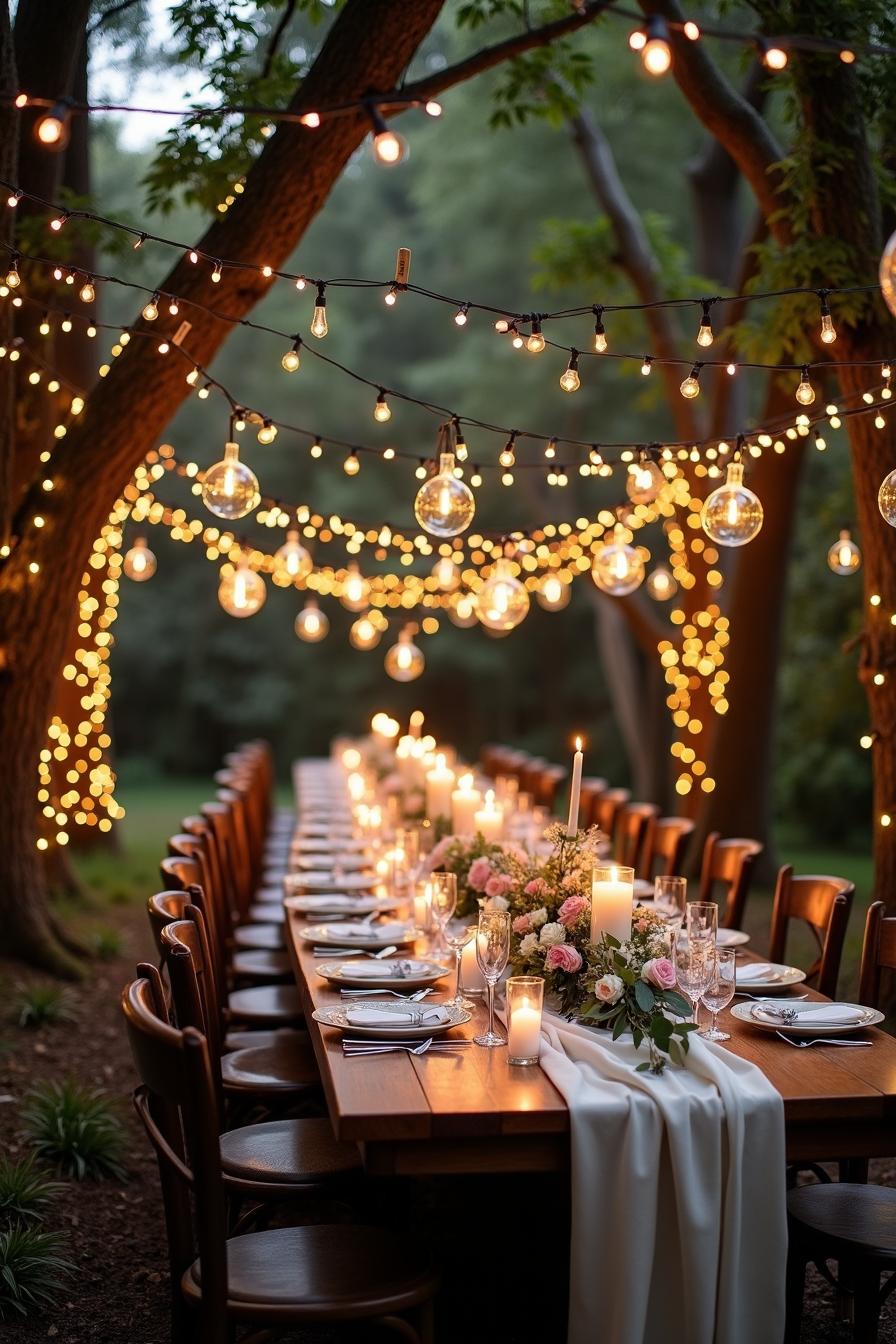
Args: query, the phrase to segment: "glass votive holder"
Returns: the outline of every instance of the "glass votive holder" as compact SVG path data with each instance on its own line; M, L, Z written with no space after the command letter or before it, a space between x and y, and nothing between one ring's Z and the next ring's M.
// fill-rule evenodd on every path
M506 983L506 998L508 1063L515 1065L536 1065L539 1059L544 991L544 980L537 976L509 977Z
M432 931L432 897L431 884L428 879L421 879L415 883L413 907L414 911L414 923L417 930L424 936L429 936Z

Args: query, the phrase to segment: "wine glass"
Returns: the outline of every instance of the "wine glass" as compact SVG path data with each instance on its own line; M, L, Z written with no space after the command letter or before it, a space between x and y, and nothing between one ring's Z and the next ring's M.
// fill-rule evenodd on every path
M474 1037L474 1043L488 1047L502 1046L506 1044L505 1038L494 1031L495 986L506 966L509 956L511 919L508 911L484 910L480 912L476 940L476 952L478 964L486 981L488 998L488 1029L484 1034Z
M668 918L677 918L681 922L685 916L687 901L687 879L679 876L659 875L654 878L654 900L660 912Z
M675 942L674 951L677 984L684 996L693 1004L694 1021L696 1024L699 1004L710 978L715 957L715 946L704 941L693 939L685 933L680 933Z
M735 989L735 950L718 948L712 964L712 972L701 998L712 1014L711 1026L700 1030L698 1034L705 1039L716 1041L726 1041L730 1039L730 1034L717 1028L717 1014L731 1002Z
M457 902L457 879L455 873L435 872L430 875L431 907L432 918L436 926L438 950L443 953L445 947L444 929L448 921L454 913Z
M688 937L696 942L707 942L714 947L717 939L718 923L718 905L714 902L687 902L685 909Z
M470 1011L474 1005L464 997L461 991L461 964L463 948L473 939L477 932L477 925L468 925L461 921L449 921L444 930L444 937L448 946L454 953L456 976L456 988L454 997L446 1001L446 1006L451 1006Z

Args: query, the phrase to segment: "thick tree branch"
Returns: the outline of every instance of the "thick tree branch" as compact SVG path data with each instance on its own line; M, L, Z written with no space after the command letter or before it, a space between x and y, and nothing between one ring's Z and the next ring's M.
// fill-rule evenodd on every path
M784 245L790 240L790 229L785 214L786 201L781 192L781 172L776 166L783 157L783 151L759 111L733 87L709 55L706 42L693 42L673 30L669 35L673 54L672 70L675 80L695 114L708 131L728 152L749 184L777 240ZM677 0L640 0L644 14L658 14L672 22L681 23L686 18Z

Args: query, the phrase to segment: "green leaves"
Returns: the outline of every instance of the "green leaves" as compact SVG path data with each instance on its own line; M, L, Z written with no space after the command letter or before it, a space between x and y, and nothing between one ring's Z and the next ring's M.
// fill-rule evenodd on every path
M123 1180L127 1177L124 1166L125 1130L111 1104L101 1092L83 1087L72 1079L61 1083L48 1083L36 1088L26 1101L22 1113L23 1126L38 1155L54 1163L60 1173L78 1179L112 1177Z
M637 978L634 982L634 994L637 1005L644 1012L649 1014L653 1011L656 1001L656 997L652 988L642 978Z
M17 1224L0 1233L0 1320L12 1315L25 1316L31 1313L45 1311L55 1304L62 1287L60 1279L71 1272L74 1266L59 1253L66 1242L63 1234Z

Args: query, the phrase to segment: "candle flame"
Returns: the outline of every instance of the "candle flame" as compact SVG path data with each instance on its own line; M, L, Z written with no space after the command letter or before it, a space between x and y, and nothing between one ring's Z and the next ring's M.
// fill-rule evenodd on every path
M465 773L460 778L458 783L461 790L469 790L473 788L474 776L470 773Z
M494 808L495 796L494 790L489 789L486 792L485 802L488 809Z
M575 747L577 752L582 752L582 739L579 735L575 739Z
M617 882L619 879L619 868L615 865L611 865L610 872L610 880L613 882Z
M440 770L444 770L445 766L445 758L444 754L440 753L436 757L436 767Z

